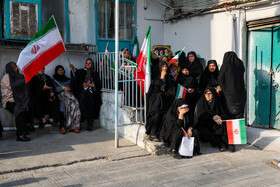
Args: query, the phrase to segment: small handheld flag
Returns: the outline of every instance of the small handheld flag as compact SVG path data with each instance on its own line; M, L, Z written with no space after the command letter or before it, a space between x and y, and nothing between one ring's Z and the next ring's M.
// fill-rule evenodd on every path
M227 131L228 139L228 144L247 144L246 130L245 123L245 119L235 119L233 120L226 120Z
M185 99L186 93L187 93L187 89L179 84L178 85L176 94L175 99L181 98Z

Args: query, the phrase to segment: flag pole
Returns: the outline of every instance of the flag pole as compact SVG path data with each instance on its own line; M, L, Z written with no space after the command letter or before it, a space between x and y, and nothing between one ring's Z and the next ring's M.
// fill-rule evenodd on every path
M118 64L119 58L118 54L119 48L119 0L115 0L115 148L117 148L119 147L118 130Z

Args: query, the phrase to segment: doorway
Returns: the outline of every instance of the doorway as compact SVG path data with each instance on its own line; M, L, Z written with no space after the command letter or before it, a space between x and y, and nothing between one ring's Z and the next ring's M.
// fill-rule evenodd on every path
M248 121L249 125L258 127L273 128L280 129L280 86L279 88L280 80L280 26L277 27L265 28L254 30L250 30L248 33L248 77L247 81L248 89Z

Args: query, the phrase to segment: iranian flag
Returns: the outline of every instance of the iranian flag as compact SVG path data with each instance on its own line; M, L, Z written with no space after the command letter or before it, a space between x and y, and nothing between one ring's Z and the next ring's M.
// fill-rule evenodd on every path
M137 79L141 79L145 80L145 86L142 81L137 81L138 84L141 88L142 94L144 97L144 94L148 92L150 84L151 84L151 45L150 47L151 33L150 35L151 26L149 26L147 33L142 45L141 50L137 59L137 69L134 73L134 77Z
M176 94L175 99L181 98L185 99L186 93L187 93L187 89L179 84L178 85Z
M105 55L108 55L109 54L109 50L108 43L109 43L108 41L105 49Z
M17 61L17 65L23 72L25 76L26 83L30 81L33 76L40 70L56 58L61 54L66 51L64 44L54 18L53 15L44 26L35 34L31 40L27 45L21 52Z
M174 63L180 56L183 51L184 51L185 47L183 49L170 60L169 63Z
M228 144L247 144L246 131L245 123L245 119L235 119L233 120L226 120L227 129L228 139Z

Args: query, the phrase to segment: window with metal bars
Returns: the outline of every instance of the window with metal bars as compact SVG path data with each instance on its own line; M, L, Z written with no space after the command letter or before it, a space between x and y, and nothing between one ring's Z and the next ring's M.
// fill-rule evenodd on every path
M97 9L98 31L98 38L101 39L112 39L116 36L114 36L115 32L114 18L115 12L114 10L115 6L115 1L113 0L98 0L97 3ZM125 1L120 1L119 6L119 39L122 40L133 40L133 28L132 26L134 22L134 1L131 1L127 0Z

